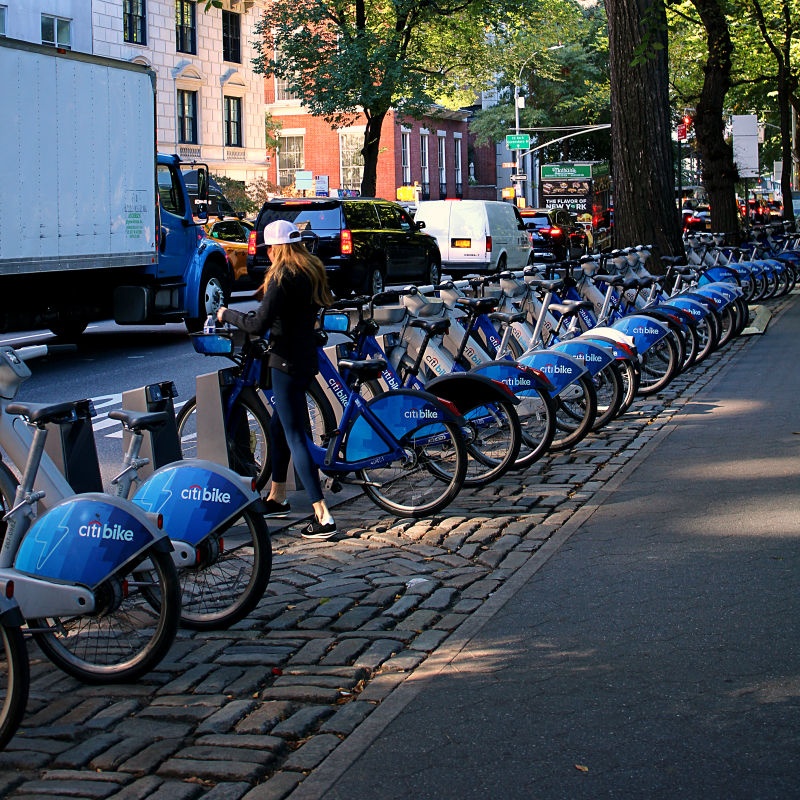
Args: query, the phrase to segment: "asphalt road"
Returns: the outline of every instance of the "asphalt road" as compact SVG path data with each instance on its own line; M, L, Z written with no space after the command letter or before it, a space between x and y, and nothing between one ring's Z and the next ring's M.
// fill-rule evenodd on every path
M148 384L170 380L175 383L178 393L175 403L177 408L195 394L195 376L217 370L229 364L224 358L203 356L195 353L183 324L157 326L119 326L110 321L93 323L82 336L74 352L61 352L28 362L32 377L22 386L17 399L43 403L92 398L97 412L94 428L103 479L105 484L119 471L122 461L122 436L120 423L106 417L110 411L121 408L122 392ZM0 344L10 344L16 348L43 343L57 343L57 339L47 330L17 332L0 335ZM255 306L248 296L235 298L232 304L241 311Z

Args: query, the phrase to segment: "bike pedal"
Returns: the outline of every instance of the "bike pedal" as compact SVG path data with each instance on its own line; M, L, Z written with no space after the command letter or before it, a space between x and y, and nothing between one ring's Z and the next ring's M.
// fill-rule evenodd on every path
M341 491L343 487L340 481L337 480L333 480L330 485L330 491L333 493L337 493Z

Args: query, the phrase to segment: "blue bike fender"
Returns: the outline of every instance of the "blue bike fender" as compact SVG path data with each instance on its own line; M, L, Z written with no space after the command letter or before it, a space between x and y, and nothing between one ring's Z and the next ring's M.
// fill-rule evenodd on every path
M593 377L614 361L614 355L609 349L594 342L580 339L574 339L561 342L552 346L551 349L563 352L575 358L584 364Z
M476 408L495 402L503 400L518 404L520 401L508 387L488 377L471 372L467 373L457 373L436 377L426 384L425 390L439 398L446 400L454 404L462 415Z
M172 539L195 545L234 518L246 507L260 499L253 487L251 478L238 475L231 470L212 462L198 459L188 459L168 464L155 471L139 488L132 499L136 505L151 513L162 515L164 529Z
M420 430L427 437L446 434L445 429L435 423L450 420L462 428L466 423L454 405L426 391L401 389L373 397L367 404L372 412L399 442ZM348 431L344 447L344 456L347 461L359 461L383 455L390 452L390 448L363 415L358 415Z
M617 341L609 337L594 335L590 330L577 337L581 340L594 341L600 344L611 352L616 360L620 360L638 363L638 353L634 345Z
M632 337L638 352L643 353L666 337L669 332L669 327L649 317L639 314L623 318L610 326Z
M700 285L700 290L711 290L716 292L725 298L727 302L734 302L742 293L738 284L734 284L728 281L717 281Z
M583 374L588 374L588 370L583 363L565 353L555 351L551 349L523 353L519 360L520 364L534 368L542 372L552 385L549 393L555 397L580 378Z
M697 322L702 321L709 313L708 307L695 300L679 296L664 301L661 305L668 306L672 306L685 312L690 314Z
M718 310L721 310L731 303L733 298L729 299L728 295L720 290L715 285L712 289L711 285L705 285L703 286L696 287L692 290L692 294L699 295L712 299L716 304Z
M93 588L138 556L145 550L166 537L139 507L127 501L100 493L86 493L69 498L55 505L33 524L23 539L14 561L14 567L25 573L41 578L80 584Z
M720 266L708 269L700 275L699 282L702 285L711 282L726 282L738 285L738 272L730 266Z
M502 383L517 396L530 396L538 389L550 392L554 387L552 382L539 370L529 365L525 365L500 359L487 363L473 370L470 374L476 374Z

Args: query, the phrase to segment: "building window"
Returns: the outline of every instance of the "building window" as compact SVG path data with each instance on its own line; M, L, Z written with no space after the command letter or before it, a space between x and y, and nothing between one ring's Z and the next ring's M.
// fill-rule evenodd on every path
M275 76L275 101L278 102L285 101L298 100L301 98L290 89L289 80ZM282 54L280 50L276 48L274 55L276 61L280 59Z
M223 61L241 63L241 54L240 43L241 35L240 14L224 10L222 10L222 17Z
M42 14L41 19L42 44L65 49L71 49L71 20L59 18L49 15Z
M459 138L455 138L454 141L455 167L454 171L455 181L455 191L457 197L461 197L463 194L462 173L461 156L461 146L462 140Z
M439 192L440 198L445 198L447 194L446 165L446 140L445 136L438 136L438 163L439 185Z
M402 185L407 186L411 184L410 151L410 133L403 132L401 135L401 153L402 175Z
M197 91L178 90L177 94L178 112L178 140L181 143L192 144L198 144L197 131Z
M196 23L195 12L196 14L195 2L190 2L190 0L176 0L176 47L177 51L191 54L196 54Z
M304 169L304 136L283 136L279 138L278 157L278 186L291 186L295 180L295 171Z
M229 147L242 147L242 101L240 97L236 97L224 96L224 105L225 145Z
M420 153L421 175L421 199L427 200L430 199L430 185L429 162L429 135L425 133L420 135Z
M0 36L6 36L6 16L7 6L0 6Z
M146 31L145 0L124 0L123 5L123 19L124 41L141 45L146 45Z
M364 143L364 134L359 132L341 133L339 140L340 152L341 188L360 192L364 169L364 161L362 150Z

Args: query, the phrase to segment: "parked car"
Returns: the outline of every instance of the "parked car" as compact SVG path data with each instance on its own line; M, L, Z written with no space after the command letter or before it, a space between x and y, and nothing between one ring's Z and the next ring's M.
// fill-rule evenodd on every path
M415 217L416 222L424 222L426 232L435 237L442 257L442 267L449 272L493 272L508 269L521 269L528 263L531 247L523 219L515 206L499 201L477 200L439 200L419 202Z
M235 283L239 289L244 285L250 285L247 262L249 236L250 230L244 220L235 217L211 218L202 225L206 235L222 246L228 258Z
M574 215L566 208L528 208L520 210L521 215L529 234L532 250L532 258L536 260L559 261L577 258L588 252L590 246L587 234Z
M416 222L396 203L379 199L289 198L270 200L263 205L249 238L248 271L252 280L261 282L269 263L263 239L263 230L267 224L280 219L292 222L301 230L303 244L320 258L325 266L332 289L337 295L353 291L380 292L385 285L438 283L441 275L441 259L436 240L422 231L424 224Z

